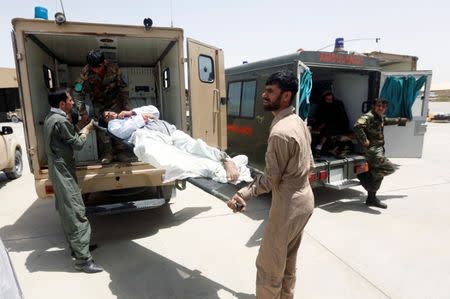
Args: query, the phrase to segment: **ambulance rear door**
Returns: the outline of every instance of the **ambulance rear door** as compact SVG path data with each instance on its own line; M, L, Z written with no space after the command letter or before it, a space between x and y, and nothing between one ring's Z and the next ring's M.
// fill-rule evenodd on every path
M407 72L381 72L379 95L380 95L387 78L390 76L403 77L413 76L417 81L421 76L426 76L426 81L414 102L412 109L412 119L407 123L406 127L392 126L385 126L384 131L386 156L394 158L420 158L422 155L424 137L427 127L426 121L428 110L429 93L431 84L432 71L409 71Z
M226 101L225 80L223 50L207 45L198 41L188 38L187 43L189 96L190 100L190 113L192 137L202 139L209 145L223 149L227 149L226 110Z

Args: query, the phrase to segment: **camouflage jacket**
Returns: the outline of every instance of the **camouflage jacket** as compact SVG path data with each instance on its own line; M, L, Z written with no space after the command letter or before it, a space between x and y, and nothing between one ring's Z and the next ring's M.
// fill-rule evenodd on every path
M117 112L124 110L129 110L128 99L128 92L127 85L122 76L117 64L107 61L105 63L106 70L103 78L92 71L90 66L86 65L81 71L79 77L75 83L75 91L73 96L78 108L82 111L85 109L83 104L87 96L91 99L96 110L107 109Z
M384 116L380 117L379 115L375 114L371 111L370 111L359 117L354 126L354 130L355 134L359 141L363 144L365 140L369 140L371 146L384 146L384 125L406 125L406 118L389 118Z

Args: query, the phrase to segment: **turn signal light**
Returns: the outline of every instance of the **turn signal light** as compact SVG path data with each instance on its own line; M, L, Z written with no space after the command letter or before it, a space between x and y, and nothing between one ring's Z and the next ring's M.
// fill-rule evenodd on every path
M357 165L354 167L354 172L357 174L367 172L369 170L368 163L365 163Z
M316 181L317 179L317 174L315 173L310 173L309 176L309 182L311 183Z

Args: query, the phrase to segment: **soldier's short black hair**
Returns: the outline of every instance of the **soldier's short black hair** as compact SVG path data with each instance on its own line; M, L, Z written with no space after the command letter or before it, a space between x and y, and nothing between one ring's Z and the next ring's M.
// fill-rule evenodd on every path
M266 85L276 85L283 91L289 91L292 93L291 98L291 103L295 96L298 91L299 86L299 82L296 74L293 72L289 70L281 70L269 76L269 77L266 81Z
M51 107L55 108L59 108L59 104L61 101L66 102L67 98L67 90L62 88L57 88L53 89L50 89L49 93L48 94L48 101Z
M88 53L86 59L88 63L91 67L97 67L102 63L105 61L105 57L103 53L98 49L91 49Z
M329 95L331 95L333 98L334 100L334 95L332 91L331 90L328 90L324 91L321 95L321 97L322 99Z
M375 105L379 102L386 104L388 104L388 103L387 99L381 98L376 98L372 100L372 105Z

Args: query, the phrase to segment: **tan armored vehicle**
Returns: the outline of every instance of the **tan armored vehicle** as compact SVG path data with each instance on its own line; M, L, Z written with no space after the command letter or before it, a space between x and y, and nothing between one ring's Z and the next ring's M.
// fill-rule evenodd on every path
M162 118L195 137L203 139L210 145L225 149L227 144L225 86L222 50L215 48L187 38L187 57L184 56L184 43L183 28L170 28L67 22L59 25L52 21L31 19L13 19L13 40L19 83L27 148L31 170L34 175L37 194L41 198L53 197L52 183L49 179L43 140L43 124L50 107L47 101L47 90L52 87L72 87L86 61L86 54L90 49L98 48L104 53L106 58L117 63L128 84L130 101L134 107L152 104L159 108ZM148 164L138 162L132 163L115 162L105 165L100 164L98 155L95 134L91 134L89 139L83 150L77 153L77 174L83 195L95 198L94 194L107 193L109 198L114 198L118 194L128 194L128 202L119 204L103 201L96 202L91 199L86 201L87 207L96 207L98 212L110 209L147 208L162 205L171 198L175 184L163 186L161 181L165 170L155 168ZM155 198L145 198L137 203L138 196L134 196L141 187L151 187L157 192ZM186 99L186 80L189 85L189 95ZM130 188L136 192L126 193Z

